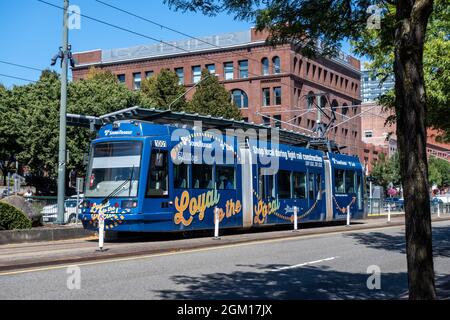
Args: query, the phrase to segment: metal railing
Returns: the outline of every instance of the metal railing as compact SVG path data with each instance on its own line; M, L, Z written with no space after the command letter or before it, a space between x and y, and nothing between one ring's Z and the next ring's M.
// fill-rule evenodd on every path
M380 199L378 198L366 198L365 204L366 208L365 209L368 216L381 216L390 214L394 215L405 214L403 201L394 200L391 198ZM446 203L433 201L430 204L431 213L441 215L450 214L450 203Z

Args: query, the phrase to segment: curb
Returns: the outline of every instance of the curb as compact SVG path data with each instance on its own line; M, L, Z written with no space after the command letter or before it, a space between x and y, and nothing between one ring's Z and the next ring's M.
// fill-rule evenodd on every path
M81 227L59 227L55 228L39 228L28 230L20 230L0 231L0 245L11 244L16 244L30 242L57 241L60 240L66 240L82 238L87 237L94 235L94 232L85 230Z

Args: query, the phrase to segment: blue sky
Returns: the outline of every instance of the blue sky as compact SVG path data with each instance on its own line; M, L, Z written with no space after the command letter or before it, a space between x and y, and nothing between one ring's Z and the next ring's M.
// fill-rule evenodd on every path
M35 0L16 0L12 1L0 0L0 60L42 69L49 67L51 58L56 54L61 43L62 35L62 11ZM248 23L234 20L232 16L224 15L210 18L198 13L184 13L171 11L161 0L103 0L103 1L122 8L186 33L196 36L209 35L249 29L252 25ZM153 43L148 39L122 31L82 18L80 30L71 30L69 40L74 52L96 49L116 48ZM164 40L176 40L185 38L180 35L153 25L107 7L93 0L72 0L71 4L80 6L81 13L153 37ZM11 66L0 63L0 74L4 74L31 80L38 80L40 72ZM11 79L0 76L0 82L6 86L26 84L26 81ZM61 7L64 0L45 0ZM348 46L344 46L344 51L348 52Z

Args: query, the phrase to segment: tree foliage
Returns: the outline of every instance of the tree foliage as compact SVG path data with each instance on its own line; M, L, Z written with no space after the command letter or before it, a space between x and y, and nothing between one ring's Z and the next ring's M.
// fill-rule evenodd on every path
M448 0L435 0L434 9L428 24L424 48L423 62L424 66L423 70L427 93L427 125L441 131L442 135L440 139L444 141L450 141L450 121L448 121L448 114L450 110L450 37L450 8ZM367 64L368 68L374 71L373 76L377 76L383 80L392 75L394 68L394 32L390 34L383 30L388 26L388 30L394 30L396 10L394 5L386 5L383 21L383 29L379 30L365 30L362 35L362 41L353 41L356 53L364 54L371 58L371 62ZM379 102L387 109L395 109L395 91L393 90L380 97ZM395 123L396 116L387 118L389 123Z
M372 168L371 175L376 181L379 185L383 186L386 191L388 187L391 183L396 187L401 186L401 182L399 162L398 154L394 154L393 156L389 158L383 153L381 153L377 162L374 163Z
M450 162L432 156L429 160L429 179L430 183L439 187L450 186Z
M179 83L179 79L176 73L168 69L162 69L160 73L155 76L143 80L141 84L141 102L149 106L159 109L165 110L169 108L169 105L172 111L184 111L187 107L187 103L184 95L186 91L184 86Z
M17 157L20 162L29 166L34 175L54 177L57 172L59 130L60 79L57 73L49 71L44 71L36 83L24 86L16 86L11 90L9 99L5 103L11 110L5 114L10 118L11 130L5 137L16 140L15 144L18 148ZM68 89L68 112L73 113L97 116L136 105L139 101L138 95L117 82L116 77L111 73L92 69L86 79L70 83ZM68 127L67 134L67 144L69 152L69 157L67 166L68 170L83 170L83 155L88 152L89 143L93 136L89 129ZM7 150L13 150L10 146Z
M241 114L239 110L231 101L231 95L219 82L216 76L212 75L207 69L202 70L201 81L197 87L195 92L188 106L187 111L191 113L197 113L203 115L210 115L216 117L223 117L229 119L241 120Z

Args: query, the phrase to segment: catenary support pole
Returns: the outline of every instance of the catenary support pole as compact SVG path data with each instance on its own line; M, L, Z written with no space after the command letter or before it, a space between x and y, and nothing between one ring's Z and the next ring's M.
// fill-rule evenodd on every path
M58 208L57 223L62 224L66 223L64 218L65 212L64 203L65 199L66 165L66 120L67 98L68 58L68 10L69 2L68 0L64 0L63 35L62 48L63 56L62 61L61 84L60 116L59 141L58 173L58 188L57 203Z

